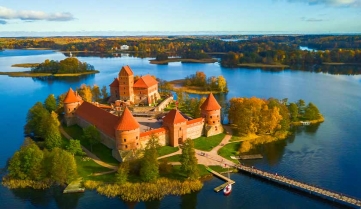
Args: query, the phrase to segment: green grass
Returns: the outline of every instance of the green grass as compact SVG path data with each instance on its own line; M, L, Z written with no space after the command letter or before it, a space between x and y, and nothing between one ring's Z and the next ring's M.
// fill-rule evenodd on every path
M183 181L187 179L188 177L182 172L181 167L180 165L174 165L172 171L172 172L164 174L164 173L159 176L167 178L171 179ZM205 166L201 164L198 164L199 173L201 178L209 175L211 174L207 171Z
M173 109L175 109L176 106L175 103L172 103L169 105L165 108L164 107L164 111L169 111Z
M180 158L181 154L177 154L179 155L174 155L169 157L160 159L161 160L165 159L169 162L180 162Z
M239 163L238 161L230 158L230 156L236 156L238 152L240 146L240 142L236 142L234 143L230 143L226 145L219 150L218 149L218 154L223 157L234 162Z
M99 165L92 160L88 157L82 156L75 156L75 158L77 165L77 169L79 176L80 176L85 180L89 180L94 177L90 176L94 173L111 171L110 170L110 169L103 167Z
M83 132L82 128L77 125L73 125L73 126L66 127L64 126L63 128L72 138L80 140L81 145L82 145L86 148L93 153L101 160L106 163L113 165L118 165L119 163L112 155L112 150L100 143L93 145L93 147L92 151L91 151L91 147L89 142L86 140L84 140L82 136Z
M222 140L225 136L225 134L223 133L217 135L209 137L205 137L203 136L196 139L194 139L195 150L196 149L204 151L209 151L213 149L215 147L219 145Z
M164 146L159 148L158 147L158 151L157 149L159 157L173 153L178 151L179 149L178 147Z
M226 172L228 171L228 168L225 168L221 166L215 165L217 166L208 166L209 168L219 173Z
M236 142L241 140L241 138L236 136L233 136L233 134L230 140L230 142Z

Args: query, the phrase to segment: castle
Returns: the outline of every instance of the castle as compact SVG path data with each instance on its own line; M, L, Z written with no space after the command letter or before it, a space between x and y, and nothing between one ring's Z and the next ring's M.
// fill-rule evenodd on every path
M125 107L123 112L120 117L110 113L91 103L82 100L80 96L70 88L65 97L64 102L64 118L67 126L76 124L83 128L93 124L99 130L101 137L101 142L112 150L113 157L120 161L125 160L127 153L144 148L147 142L152 136L156 136L162 146L167 145L175 147L182 143L188 139L194 139L203 135L207 136L212 136L223 132L223 128L220 122L220 113L221 107L211 93L201 106L201 113L202 117L190 120L188 120L176 109L171 110L163 119L162 127L144 132L140 132L140 125L127 107ZM135 104L146 100L150 102L159 97L158 88L155 79L149 76L144 76L134 83L134 75L128 65L120 69L119 78L115 79L110 86L113 99L119 98L120 99L134 101Z

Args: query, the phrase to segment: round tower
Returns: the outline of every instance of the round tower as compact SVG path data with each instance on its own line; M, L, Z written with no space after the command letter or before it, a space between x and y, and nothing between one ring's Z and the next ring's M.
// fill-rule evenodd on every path
M66 95L64 100L63 101L65 121L67 126L69 126L75 124L75 118L74 114L76 110L83 102L82 98L75 92L70 88Z
M126 106L123 112L123 113L119 119L117 124L115 128L116 144L117 149L120 150L131 150L140 148L140 126L139 124L132 115L128 108Z
M206 134L205 132L206 137L218 134L223 132L223 128L221 124L221 106L220 106L215 98L212 93L207 97L205 101L201 106L201 113L203 118L205 118L205 128Z

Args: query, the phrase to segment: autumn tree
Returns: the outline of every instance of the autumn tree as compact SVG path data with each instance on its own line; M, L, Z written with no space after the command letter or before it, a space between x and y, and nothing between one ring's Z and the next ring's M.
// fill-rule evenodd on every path
M95 101L100 101L101 93L99 86L95 85L93 85L93 88L91 90L92 96L92 100Z
M142 180L146 182L152 182L156 180L159 176L159 163L157 159L158 157L158 152L157 150L160 146L158 140L159 140L156 136L152 135L150 139L148 141L145 149L143 158L141 162L140 175Z
M46 99L44 102L44 107L50 112L55 111L57 108L57 104L56 99L54 95L55 94L50 94Z
M92 91L91 87L84 84L83 83L79 89L77 89L77 91L81 97L82 97L84 101L91 102L92 102L92 96L93 98Z
M19 151L16 151L12 158L9 161L8 169L10 178L11 177L16 179L39 180L43 179L42 170L42 162L44 157L43 153L35 143L31 139L27 138L22 146Z
M100 134L98 130L94 125L91 125L83 129L83 138L89 142L91 149L92 152L93 145L100 143L101 139L101 138Z
M103 100L106 100L109 96L107 92L107 90L106 86L103 86L101 90L101 93Z
M180 159L181 165L181 169L190 179L195 180L193 179L198 179L199 176L198 163L196 156L195 157L194 141L190 139L188 139L181 145L182 153Z
M224 92L228 92L227 84L226 80L223 76L219 75L221 76L218 76L217 81L217 86L219 91Z

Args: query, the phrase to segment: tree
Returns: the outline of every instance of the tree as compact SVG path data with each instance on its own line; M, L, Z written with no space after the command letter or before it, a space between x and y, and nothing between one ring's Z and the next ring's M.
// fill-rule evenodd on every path
M160 53L156 55L156 60L159 61L167 60L168 59L168 55L165 53Z
M106 100L109 96L107 92L107 90L106 86L103 86L101 90L101 93L103 100Z
M44 107L42 103L38 102L31 108L30 108L27 114L26 120L27 122L25 126L25 133L30 134L30 133L34 133L35 136L44 137L44 133L46 129L46 124L44 124L44 119L48 117L50 113Z
M70 183L73 180L77 177L77 166L74 157L68 152L59 148L54 148L52 151L47 153L45 157L47 159L45 159L47 166L45 166L47 171L48 171L48 175L51 179L60 184Z
M81 146L80 141L75 139L70 139L69 142L68 146L66 147L67 151L73 155L73 156L76 155L82 155L84 153Z
M223 76L219 75L221 76L218 76L217 81L218 90L222 92L228 92L227 84L226 80Z
M152 182L156 180L159 176L159 163L157 159L158 157L158 153L157 149L160 147L157 136L152 135L148 142L147 141L146 147L144 151L144 155L141 163L140 174L142 180L146 182Z
M301 99L300 100L299 99L297 103L298 109L298 113L299 115L303 115L305 110L305 101Z
M46 117L45 120L44 124L46 124L47 128L46 127L44 137L45 143L45 147L50 150L56 147L61 147L62 145L62 140L61 135L59 129L60 122L58 120L58 116L55 112L51 112L51 114Z
M320 118L320 113L318 109L314 104L310 102L305 109L304 119L305 118L309 120L316 120Z
M290 103L289 108L288 107L290 114L291 120L293 121L297 121L298 119L298 112L299 114L298 106L294 103Z
M180 158L181 166L181 170L185 172L188 177L193 180L198 178L199 177L198 162L196 156L195 157L194 141L188 138L182 145L181 150L182 148L182 153Z
M93 145L100 143L101 139L100 134L98 130L94 125L91 125L83 129L83 138L88 141L91 147L91 152L92 150Z
M50 94L46 99L44 102L44 107L50 112L55 111L57 108L57 104L56 99L54 95L55 94Z
M27 138L24 143L20 150L16 152L10 160L8 168L9 174L10 177L18 179L39 180L43 178L42 169L42 161L44 156L43 153L35 143L31 139Z
M125 162L122 162L119 167L116 174L116 183L121 185L122 184L126 183L128 178L129 170L130 172L129 163Z
M92 102L92 92L91 87L84 84L82 84L79 90L78 88L77 91L78 91L80 96L82 97L84 101L91 102Z
M92 90L91 88L92 96L93 101L98 101L100 100L101 92L99 86L95 85L94 84Z

